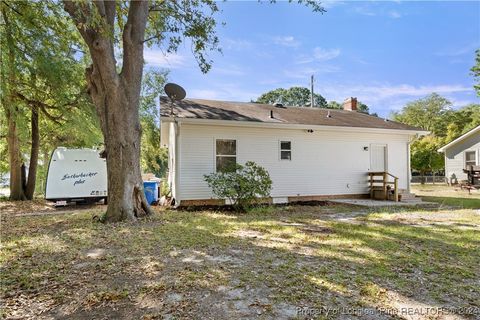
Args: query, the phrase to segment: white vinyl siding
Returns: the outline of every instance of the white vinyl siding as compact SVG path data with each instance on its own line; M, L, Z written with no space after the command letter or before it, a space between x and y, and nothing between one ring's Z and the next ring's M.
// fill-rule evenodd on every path
M467 174L463 172L465 168L468 161L466 157L467 152L471 152L475 155L475 160L468 163L472 163L475 162L476 166L480 164L479 158L480 156L480 132L479 132L468 137L463 140L456 143L445 150L445 173L447 178L450 179L454 174L458 181L467 179Z
M285 129L182 124L179 139L181 153L179 167L178 200L208 199L213 197L210 189L204 180L204 175L216 171L215 150L215 140L221 138L236 140L236 162L243 165L246 161L254 161L268 170L273 181L272 196L277 197L319 195L368 194L367 173L370 169L370 153L367 147L373 144L388 145L388 171L399 177L399 188L407 189L408 169L407 152L408 134L371 133L332 131L315 131L311 133L301 129ZM291 141L292 161L279 161L279 141Z

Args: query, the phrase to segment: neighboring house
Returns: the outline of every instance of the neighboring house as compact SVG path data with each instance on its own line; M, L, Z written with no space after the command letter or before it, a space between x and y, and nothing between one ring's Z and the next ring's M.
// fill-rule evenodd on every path
M445 153L445 174L447 179L460 181L463 180L467 180L467 175L463 170L467 168L468 165L480 165L480 126L473 129L439 149L438 151Z
M204 179L204 175L220 170L232 162L243 163L252 160L267 169L273 182L271 196L274 203L315 200L338 197L363 197L369 194L368 171L382 172L386 171L398 177L399 189L409 190L410 161L409 150L410 143L416 136L428 133L418 128L357 112L357 102L355 98L347 99L342 110L301 107L284 107L280 105L272 105L204 100L187 100L171 103L169 99L161 97L161 145L169 148L169 167L168 180L177 205L210 204L222 202L214 199L210 189Z

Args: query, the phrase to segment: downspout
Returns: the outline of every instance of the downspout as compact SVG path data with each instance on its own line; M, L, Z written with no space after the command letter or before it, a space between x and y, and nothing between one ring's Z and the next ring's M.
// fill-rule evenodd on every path
M412 177L411 166L411 143L415 138L411 139L407 143L407 166L408 170L407 185L407 192L410 193L411 189L411 181Z
M445 149L443 153L444 155L444 173L445 181L443 181L447 183L447 185L450 185L450 181L451 182L448 176L447 171L447 150Z
M420 137L420 135L419 134L415 134L417 135L412 136L407 144L407 158L408 174L407 189L408 193L410 193L411 189L412 169L411 171L411 143L412 143Z

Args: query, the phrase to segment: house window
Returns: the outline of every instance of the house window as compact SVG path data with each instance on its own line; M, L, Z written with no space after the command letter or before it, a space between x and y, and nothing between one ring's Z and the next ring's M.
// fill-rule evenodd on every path
M465 168L468 168L469 165L476 165L476 152L474 151L469 151L465 152Z
M280 141L280 159L283 160L291 160L291 141Z
M216 172L227 172L235 170L236 160L236 140L216 139Z

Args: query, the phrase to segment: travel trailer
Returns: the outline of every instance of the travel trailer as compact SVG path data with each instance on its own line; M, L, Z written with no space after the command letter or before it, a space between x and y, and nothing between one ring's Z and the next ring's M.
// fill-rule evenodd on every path
M68 149L64 147L58 147L51 155L47 176L45 196L46 200L56 202L57 205L65 205L70 202L76 202L91 203L107 199L107 178L106 159L101 158L100 151L93 149Z

